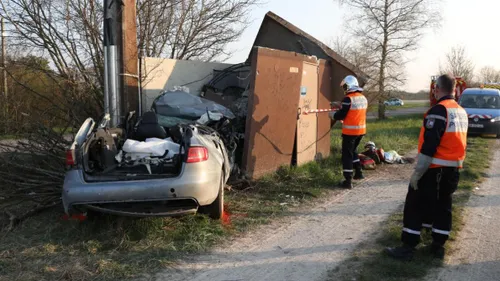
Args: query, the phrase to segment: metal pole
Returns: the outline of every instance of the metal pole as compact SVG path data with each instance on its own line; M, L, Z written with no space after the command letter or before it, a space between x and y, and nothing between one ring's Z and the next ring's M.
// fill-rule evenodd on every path
M116 45L110 46L109 51L109 57L108 55L109 62L108 66L109 70L110 98L110 102L111 126L116 127L119 123L121 114L120 113L120 97L118 91L118 75L117 58L118 60L117 51L117 47Z
M120 4L117 0L104 0L105 19L104 27L106 36L105 37L105 45L107 49L107 58L106 62L108 66L104 68L108 71L105 74L108 86L108 91L109 111L111 119L111 126L114 127L118 126L121 116L121 105L119 91L119 77L118 58L117 37L118 21L117 21Z

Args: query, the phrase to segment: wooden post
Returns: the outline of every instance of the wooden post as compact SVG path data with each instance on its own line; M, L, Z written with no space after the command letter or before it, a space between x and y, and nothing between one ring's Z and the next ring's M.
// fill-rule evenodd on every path
M119 40L121 45L121 74L122 104L123 108L121 113L125 115L131 111L136 111L137 115L140 111L139 109L140 101L139 91L138 60L137 33L136 12L136 0L123 0L121 19L121 40Z

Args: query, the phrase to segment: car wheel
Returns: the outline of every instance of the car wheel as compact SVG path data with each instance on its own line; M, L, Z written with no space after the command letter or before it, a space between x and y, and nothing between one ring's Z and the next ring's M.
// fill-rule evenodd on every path
M500 139L500 134L497 134L496 137L498 139Z
M222 219L224 211L224 175L223 172L221 178L220 183L219 190L217 198L209 205L200 207L200 213L208 215L209 217L213 219L218 220Z

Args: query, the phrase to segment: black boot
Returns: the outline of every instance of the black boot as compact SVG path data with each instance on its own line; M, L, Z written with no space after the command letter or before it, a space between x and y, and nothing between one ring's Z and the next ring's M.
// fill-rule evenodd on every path
M403 246L391 248L386 248L385 252L390 256L396 259L404 261L408 261L412 259L414 255L415 251L415 249L414 248L407 245L403 245Z
M349 180L344 180L340 185L341 188L350 189L354 188L353 187L352 182Z
M445 249L443 246L439 245L432 243L434 244L428 245L426 251L435 258L440 260L444 260L445 254Z
M361 169L357 169L353 178L355 180L361 180L365 178L363 175L363 173Z

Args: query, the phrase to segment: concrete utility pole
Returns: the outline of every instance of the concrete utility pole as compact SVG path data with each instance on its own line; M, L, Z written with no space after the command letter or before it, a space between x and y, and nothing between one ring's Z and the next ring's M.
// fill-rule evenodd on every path
M121 84L123 104L123 113L125 114L130 111L134 111L138 114L140 114L141 99L139 91L138 59L137 34L137 29L136 0L123 0L123 7L121 15L121 39L118 44L121 44Z

